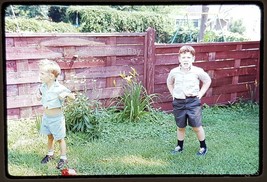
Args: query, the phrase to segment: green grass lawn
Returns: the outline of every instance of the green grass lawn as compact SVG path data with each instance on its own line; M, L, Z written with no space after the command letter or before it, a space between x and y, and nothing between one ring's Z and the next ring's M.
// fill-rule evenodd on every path
M153 174L162 175L253 175L258 173L260 165L259 139L259 106L252 104L238 104L227 107L205 107L203 111L203 126L206 133L206 139L209 150L206 156L196 156L199 146L196 136L191 128L187 127L186 137L184 145L184 152L173 156L170 152L175 146L177 142L176 137L176 128L173 115L160 112L156 113L158 120L154 122L143 121L136 123L116 123L108 117L104 118L101 124L103 128L102 134L99 139L92 141L88 141L85 135L80 133L69 133L66 139L68 150L69 167L75 168L79 175L149 175ZM8 124L7 158L9 175L14 176L52 176L59 175L60 171L55 168L57 162L59 158L59 148L58 144L55 145L56 159L45 165L40 164L41 160L47 152L46 143L48 138L39 134L36 127L34 120L19 120L14 121L10 120Z

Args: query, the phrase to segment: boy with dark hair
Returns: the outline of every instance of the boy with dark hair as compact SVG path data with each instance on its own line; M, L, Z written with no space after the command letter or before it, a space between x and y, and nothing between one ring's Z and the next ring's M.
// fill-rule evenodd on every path
M168 76L167 81L167 87L173 98L173 112L175 119L177 127L177 136L178 142L176 148L171 152L174 154L179 153L183 151L183 145L185 137L185 131L187 124L192 127L197 136L200 143L200 148L196 155L205 156L208 150L205 140L205 134L204 130L202 126L202 113L201 102L200 100L209 88L211 83L211 79L207 73L201 68L192 65L195 59L195 51L193 47L187 45L180 48L178 57L180 64L179 66L171 70ZM203 83L200 89L200 81Z

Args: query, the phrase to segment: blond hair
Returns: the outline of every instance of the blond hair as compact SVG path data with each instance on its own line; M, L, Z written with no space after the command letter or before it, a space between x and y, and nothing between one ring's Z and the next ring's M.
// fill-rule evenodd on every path
M48 72L52 73L55 77L56 78L61 74L61 70L58 64L54 61L46 59L42 59L44 60L40 60L39 65L38 63L39 67L40 68L41 68Z

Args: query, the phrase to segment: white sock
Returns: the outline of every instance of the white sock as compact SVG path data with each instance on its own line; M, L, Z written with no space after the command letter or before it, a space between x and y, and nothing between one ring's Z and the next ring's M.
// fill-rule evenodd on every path
M66 155L62 155L61 154L60 159L67 160L67 156Z
M47 155L51 156L55 153L54 152L53 150L49 150Z

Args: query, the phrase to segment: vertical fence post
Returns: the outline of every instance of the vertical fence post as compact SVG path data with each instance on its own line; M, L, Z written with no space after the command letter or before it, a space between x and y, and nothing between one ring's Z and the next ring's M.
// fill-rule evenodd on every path
M256 75L257 73L256 77L256 81L255 79L254 85L255 89L254 89L256 93L255 94L255 98L253 98L258 104L260 100L260 94L262 94L258 92L262 91L258 88L262 85L260 85L262 80L260 80L260 72L261 74L260 70L261 72L260 62L261 58L260 60L260 48L258 51L258 55L257 64L256 66L257 70Z
M241 63L241 59L235 59L234 64L234 68L236 69L240 68ZM235 93L231 93L231 102L235 102L237 99L237 92L233 92ZM238 76L233 76L232 80L232 84L236 85L238 84L239 76L237 75ZM242 50L242 44L238 44L236 47L236 51L238 51Z
M155 30L152 28L148 28L147 31L147 48L146 46L147 52L147 60L145 64L146 72L146 77L145 75L146 81L145 80L146 85L145 86L147 90L148 94L150 94L154 93L154 89L155 71Z

